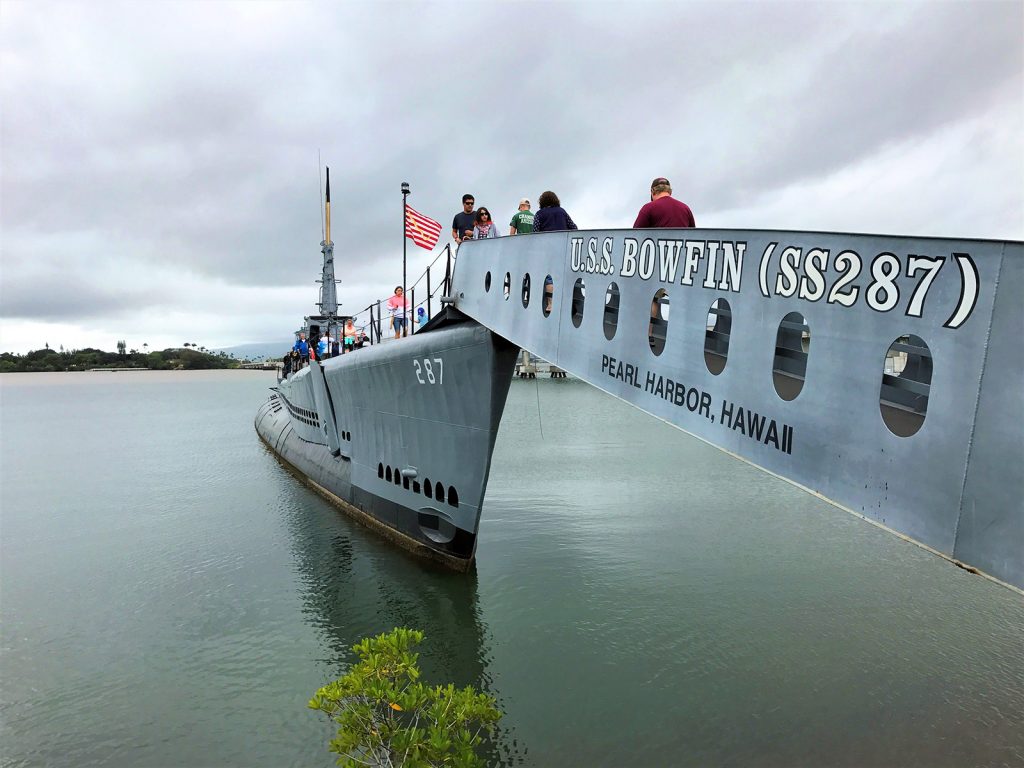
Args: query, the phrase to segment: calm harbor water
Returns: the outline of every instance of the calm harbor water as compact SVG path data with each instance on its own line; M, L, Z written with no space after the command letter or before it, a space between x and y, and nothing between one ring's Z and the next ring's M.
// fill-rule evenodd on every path
M327 766L330 727L304 705L317 686L344 673L356 640L403 624L425 630L421 659L427 680L478 684L495 695L505 714L493 762L537 766L943 766L1024 765L1024 597L960 569L575 381L514 382L494 457L475 574L455 575L420 562L361 528L297 482L260 444L251 423L274 375L260 372L17 374L0 376L0 756L6 766Z

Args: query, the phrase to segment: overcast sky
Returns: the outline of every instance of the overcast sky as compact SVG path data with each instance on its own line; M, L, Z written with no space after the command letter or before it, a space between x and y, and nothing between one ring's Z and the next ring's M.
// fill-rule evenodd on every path
M921 3L461 3L77 2L67 4L5 0L0 7L2 113L0 351L93 346L113 350L117 339L154 348L197 342L211 348L280 338L283 346L315 301L320 267L317 150L332 170L333 230L344 311L357 311L401 282L401 181L411 182L411 205L444 224L443 245L463 192L470 192L506 226L519 198L553 189L581 228L629 227L655 175L670 177L677 197L691 205L699 226L835 230L1024 240L1024 2ZM420 274L432 255L410 244L410 276Z

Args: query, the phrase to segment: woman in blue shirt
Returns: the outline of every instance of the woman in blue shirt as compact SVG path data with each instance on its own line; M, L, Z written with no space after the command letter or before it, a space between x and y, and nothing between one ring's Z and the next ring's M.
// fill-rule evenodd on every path
M540 208L534 216L534 232L576 230L577 226L561 206L559 199L553 191L546 191L539 196Z

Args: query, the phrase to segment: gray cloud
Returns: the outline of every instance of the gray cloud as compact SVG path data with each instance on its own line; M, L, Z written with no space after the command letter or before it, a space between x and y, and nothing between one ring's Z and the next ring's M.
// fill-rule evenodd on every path
M27 319L62 321L75 321L84 318L97 319L121 314L126 311L138 311L149 307L148 299L128 285L109 286L95 283L87 283L76 285L62 281L42 283L36 280L15 275L11 280L6 280L2 290L4 316ZM48 286L45 304L39 301L43 286Z
M848 212L818 204L813 190L853 168L868 167L874 179L898 174L934 188L948 157L922 163L912 148L993 113L1023 129L1021 4L633 4L491 4L46 4L13 1L0 19L2 82L3 317L89 322L141 303L173 313L187 305L186 284L206 281L246 297L248 288L310 289L319 267L316 149L332 167L335 240L349 305L363 305L400 276L400 180L413 183L412 205L448 226L462 192L471 191L501 219L511 215L518 197L555 188L583 226L629 226L653 175L668 174L702 221L761 206L801 188L796 227L871 230L876 201L862 210L852 189ZM982 136L992 144L975 165L960 163L970 195L891 200L911 224L935 219L970 236L1022 236L1024 205L1019 183L1024 154L1019 130ZM994 209L1007 212L1001 231L976 231ZM222 345L247 338L210 339Z

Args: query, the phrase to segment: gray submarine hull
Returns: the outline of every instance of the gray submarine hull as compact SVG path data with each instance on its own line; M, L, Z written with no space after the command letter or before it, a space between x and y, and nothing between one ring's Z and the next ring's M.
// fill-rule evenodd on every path
M461 571L467 569L473 560L481 511L495 441L519 348L482 326L450 309L441 322L405 339L375 345L309 365L278 383L256 414L255 429L266 446L299 477L354 518L407 549Z

